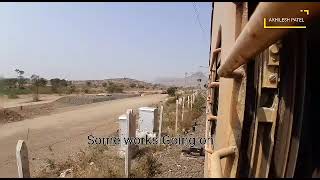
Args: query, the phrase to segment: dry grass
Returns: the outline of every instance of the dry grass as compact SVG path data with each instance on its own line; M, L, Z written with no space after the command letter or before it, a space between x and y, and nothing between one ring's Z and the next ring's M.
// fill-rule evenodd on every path
M165 135L173 136L175 132L175 127L176 111L176 107L175 102L173 103L166 103L164 106L163 116L163 120L162 133Z
M81 153L78 159L79 159L78 163L76 163L73 172L74 172L73 177L90 178L90 177L95 178L105 178L118 177L122 177L124 176L123 171L124 161L117 156L115 152L113 153L109 152L107 146L93 146L92 150L90 151Z
M192 110L186 106L185 105L184 115L184 119L185 120L181 121L182 117L181 112L181 106L179 106L179 110L178 119L179 119L178 126L178 133L182 133L191 129L193 125L195 119L199 118L203 113L205 109L203 108L205 105L205 98L200 95L197 95L195 99ZM172 136L175 134L175 130L176 110L176 101L175 101L177 97L173 97L168 100L164 107L163 122L163 134L168 134L166 135Z
M156 145L150 145L148 146L144 146L138 150L138 151L134 158L135 158L135 162L130 174L130 177L139 178L149 178L153 177L157 174L160 173L159 169L161 165L157 160L157 159L155 154L160 151L162 151L167 147L163 145L160 146Z
M67 169L72 169L72 173L66 176L68 177L79 178L119 178L124 177L124 159L122 159L118 156L116 148L112 149L106 146L100 145L91 146L85 151L81 150L76 158L73 159L69 158L64 162L56 162L52 159L47 159L46 162L47 165L38 172L35 177L40 178L50 178L59 177L60 173ZM156 175L159 171L160 164L158 163L154 153L163 150L166 146L159 146L152 145L141 147L133 159L133 165L131 170L130 177L152 177Z
M57 163L52 160L48 159L46 168L42 169L36 177L58 177L63 170L72 169L71 177L80 178L111 178L124 177L124 160L117 156L117 149L110 149L113 148L101 145L96 146L90 146L87 151L81 151L75 159L68 158L65 162ZM157 152L165 150L166 146L164 145L151 145L147 146L141 146L137 153L133 159L130 177L148 178L153 177L158 174L161 165L157 158ZM186 131L192 128L194 120L201 116L204 111L203 107L205 103L205 99L200 95L196 97L192 110L185 107L184 121L178 123L179 133L182 133L183 128ZM176 110L175 99L164 104L163 125L163 135L174 136L175 121L176 115ZM181 112L179 118L181 120Z
M72 169L72 173L71 177L80 178L88 178L93 177L100 178L123 177L123 167L124 163L115 153L109 152L109 148L106 146L99 145L95 146L90 146L86 152L82 150L78 153L78 157L74 159L69 158L64 162L56 162L50 159L47 160L47 166L42 169L35 177L59 177L60 173L64 170L68 169Z

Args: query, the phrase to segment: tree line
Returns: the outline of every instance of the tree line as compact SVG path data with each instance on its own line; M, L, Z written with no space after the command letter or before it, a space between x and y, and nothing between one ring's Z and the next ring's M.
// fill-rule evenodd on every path
M15 78L1 78L0 81L0 94L5 94L10 96L8 97L15 98L17 93L18 94L22 94L30 92L29 89L34 94L33 99L35 101L39 101L39 88L41 87L46 87L50 81L52 92L58 93L59 89L62 87L66 87L72 84L71 81L66 81L68 80L56 78L48 80L35 74L33 74L28 78L24 76L25 72L25 71L18 69L13 70L17 73L17 77Z

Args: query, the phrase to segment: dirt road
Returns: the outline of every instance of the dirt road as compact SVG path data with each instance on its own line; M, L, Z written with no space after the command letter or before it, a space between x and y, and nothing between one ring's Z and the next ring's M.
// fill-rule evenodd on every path
M18 140L21 139L26 140L29 152L29 159L31 172L31 176L33 175L33 171L38 168L43 161L47 159L61 160L85 147L89 143L87 138L90 133L96 136L108 136L115 132L118 127L117 120L118 116L124 113L129 108L135 109L139 107L155 103L165 99L166 95L159 94L157 95L152 95L115 100L75 107L66 112L59 113L7 124L0 126L0 177L17 177L17 171L15 155L15 147Z
M6 108L14 107L19 106L23 106L40 104L49 103L54 101L64 96L62 96L55 94L41 94L40 96L40 100L42 101L34 102L32 100L32 95L19 95L19 98L17 99L10 99L2 97L0 97L0 106Z

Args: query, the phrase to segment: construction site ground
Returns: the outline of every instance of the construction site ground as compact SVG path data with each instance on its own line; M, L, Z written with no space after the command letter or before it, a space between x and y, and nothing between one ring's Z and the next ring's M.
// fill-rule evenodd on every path
M49 114L25 119L21 121L0 124L0 145L1 149L0 154L0 173L1 177L17 177L17 171L15 155L15 150L16 144L19 139L25 140L28 147L31 173L32 177L35 171L42 165L45 160L49 158L57 161L62 160L73 153L77 152L87 146L88 142L87 135L93 133L98 136L109 136L117 130L118 126L117 120L120 115L126 112L127 109L136 109L142 106L147 106L151 104L157 104L168 96L164 94L157 94L155 95L150 95L120 99L81 105L65 107L55 111L51 111L50 107L44 107L49 109Z

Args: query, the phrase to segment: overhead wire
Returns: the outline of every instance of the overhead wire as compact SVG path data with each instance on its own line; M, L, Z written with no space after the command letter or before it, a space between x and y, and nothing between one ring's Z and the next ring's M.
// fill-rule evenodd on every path
M205 29L202 25L200 19L199 12L195 2L193 2L193 7L196 18L196 20L198 23L202 32L203 39L207 42L207 39L205 33L206 35L206 30Z

